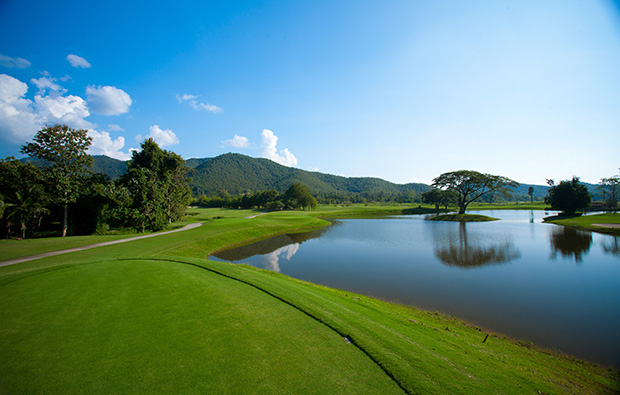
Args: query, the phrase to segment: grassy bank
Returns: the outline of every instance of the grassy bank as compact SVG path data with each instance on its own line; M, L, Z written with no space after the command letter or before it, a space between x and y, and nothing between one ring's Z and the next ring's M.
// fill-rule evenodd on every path
M183 232L18 264L0 268L0 350L0 384L6 393L211 393L539 393L612 393L617 390L618 373L493 334L488 337L478 329L453 318L288 278L279 274L249 267L208 261L204 256L221 248L276 234L325 226L326 222L302 212L278 212L245 219L258 212L196 209L190 219L204 221L203 226Z
M544 221L561 225L582 229L618 235L620 235L620 213L606 213L604 214L599 214L580 216L563 216L561 215L545 218Z

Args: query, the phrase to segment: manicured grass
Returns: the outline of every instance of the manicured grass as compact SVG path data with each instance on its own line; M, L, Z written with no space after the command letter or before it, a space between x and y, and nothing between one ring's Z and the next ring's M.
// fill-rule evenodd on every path
M401 387L412 393L615 393L619 373L539 349L526 342L515 341L491 334L484 344L485 333L472 326L443 315L384 302L288 278L276 273L203 259L214 250L275 234L324 226L327 222L310 216L307 212L277 212L246 219L247 213L198 209L193 217L208 219L200 228L148 239L38 260L0 268L0 350L0 383L7 393L127 393L146 392L169 393L389 393ZM355 344L348 344L341 338L346 335Z
M545 218L544 221L561 225L607 233L620 235L620 227L611 228L611 227L598 226L597 224L611 224L620 225L620 213L607 213L603 214L599 214L579 216L563 216L561 215Z
M427 220L436 221L443 221L464 222L485 222L498 220L498 218L491 217L482 215L470 214L446 214L444 215L440 215L429 218Z
M36 239L14 240L16 239L0 239L0 262L25 256L34 255L48 252L61 250L84 246L103 242L117 240L136 236L136 234L123 234L125 235L105 236L79 236L63 238L59 237Z
M5 393L51 393L55 394L130 393L326 393L402 393L398 386L359 349L347 343L335 332L291 306L255 288L196 267L167 261L133 260L78 264L47 272L23 277L2 285L0 303L3 320L0 330L0 381Z
M467 210L496 210L500 209L513 210L544 210L549 206L543 202L539 202L529 203L530 202L522 203L511 202L505 203L485 203L473 202L468 205Z

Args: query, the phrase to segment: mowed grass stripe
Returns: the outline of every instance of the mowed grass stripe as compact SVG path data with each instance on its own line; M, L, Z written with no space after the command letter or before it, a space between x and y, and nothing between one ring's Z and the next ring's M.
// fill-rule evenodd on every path
M161 261L135 260L131 261L113 261L71 266L3 284L0 294L0 314L3 324L0 328L0 388L9 393L299 393L402 393L401 389L365 355L328 328L288 305L252 287L189 265Z

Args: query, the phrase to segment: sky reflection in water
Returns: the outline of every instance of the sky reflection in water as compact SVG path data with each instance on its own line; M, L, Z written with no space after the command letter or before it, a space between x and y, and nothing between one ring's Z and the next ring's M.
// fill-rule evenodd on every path
M280 272L299 279L457 316L483 327L564 351L605 364L620 367L620 238L542 223L540 218L552 214L539 211L495 211L483 213L502 219L494 222L461 224L448 222L425 221L421 216L336 221L333 226L315 232L279 236L250 245L218 253L216 258L255 266Z

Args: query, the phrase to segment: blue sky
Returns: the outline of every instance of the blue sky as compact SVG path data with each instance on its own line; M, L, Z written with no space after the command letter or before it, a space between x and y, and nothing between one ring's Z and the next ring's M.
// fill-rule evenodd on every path
M60 123L89 130L95 141L90 152L126 159L145 137L154 137L162 147L186 157L212 157L229 151L268 158L289 166L347 176L374 176L398 183L431 181L442 172L465 169L506 176L523 183L545 184L545 178L567 179L575 175L590 183L617 174L620 166L620 8L618 2L598 0L496 1L242 1L148 2L20 1L0 0L0 157L21 155L18 149L46 124Z

